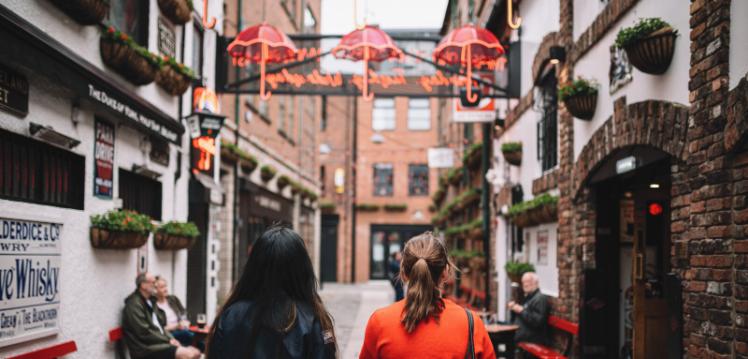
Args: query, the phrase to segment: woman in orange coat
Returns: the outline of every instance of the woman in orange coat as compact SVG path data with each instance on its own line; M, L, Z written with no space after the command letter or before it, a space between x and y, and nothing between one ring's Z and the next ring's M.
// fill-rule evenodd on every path
M377 311L371 316L367 325L364 342L359 359L390 358L448 358L453 359L476 358L482 359L495 358L494 348L489 338L484 325L478 316L450 301L441 297L440 287L447 279L451 265L448 260L446 248L442 242L428 232L410 239L405 245L401 266L401 277L408 287L405 299ZM473 321L472 346L470 341L469 328L471 319Z

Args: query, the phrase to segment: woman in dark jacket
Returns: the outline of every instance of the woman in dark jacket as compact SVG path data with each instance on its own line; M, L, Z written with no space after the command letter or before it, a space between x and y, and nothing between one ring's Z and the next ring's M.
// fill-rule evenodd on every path
M292 230L284 227L273 227L262 234L252 247L249 258L242 275L212 326L208 341L208 359L218 359L313 358L318 359L335 358L336 347L332 319L326 310L317 292L318 283L313 271L311 260L300 236Z

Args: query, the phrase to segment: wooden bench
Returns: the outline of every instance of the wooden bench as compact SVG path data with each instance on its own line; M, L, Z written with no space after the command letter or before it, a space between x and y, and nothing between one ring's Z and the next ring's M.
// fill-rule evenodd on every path
M9 357L6 359L51 359L61 357L66 355L77 351L77 346L75 341L68 341L48 347L40 349L30 352Z
M566 333L566 341L565 348L562 353L557 351L553 348L538 344L523 342L518 343L518 347L524 351L538 358L545 359L566 359L569 355L573 346L573 342L574 336L578 335L578 324L570 322L557 316L549 316L548 323L549 326Z

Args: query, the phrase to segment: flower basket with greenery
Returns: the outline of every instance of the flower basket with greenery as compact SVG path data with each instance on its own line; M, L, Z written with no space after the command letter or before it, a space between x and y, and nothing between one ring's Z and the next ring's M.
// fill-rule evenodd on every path
M379 210L380 209L380 205L376 204L358 203L355 207L358 211L365 212L375 212Z
M128 35L116 29L113 26L103 27L100 42L100 54L104 63L113 69L128 81L136 85L143 85L148 84L154 81L158 72L162 66L159 57L138 44Z
M263 182L268 182L273 178L274 178L277 172L276 168L273 167L269 165L263 165L260 169L260 176Z
M447 173L446 177L448 182L454 186L455 186L459 185L462 180L463 174L463 168L461 167L451 168Z
M195 77L193 70L181 63L177 62L174 58L168 56L164 56L160 59L161 63L161 67L157 74L155 82L168 93L173 96L178 96L183 94L189 87Z
M476 169L480 167L481 165L483 142L479 142L481 143L476 143L470 146L465 152L463 156L463 164L469 168Z
M186 222L170 221L158 227L154 236L154 245L156 249L163 250L172 250L187 249L193 246L200 234L200 233L196 225L192 222Z
M559 88L558 93L559 100L563 102L570 113L575 117L585 120L589 120L593 117L596 107L598 90L595 82L580 78L577 79Z
M507 142L502 144L501 150L504 157L507 162L518 167L521 163L522 157L522 142Z
M677 30L673 29L668 23L659 18L645 18L638 21L634 26L621 29L618 33L614 45L625 50L632 65L641 71L645 73L657 75L666 72L669 67L673 57L674 53L675 40L677 36Z
M51 0L52 3L81 25L94 25L100 23L110 11L110 0Z
M407 209L407 204L402 203L400 204L385 204L383 209L387 212L405 212Z
M138 248L144 245L147 241L149 234L154 227L149 216L128 210L114 210L101 214L90 216L91 223L90 236L91 243L94 248L111 249L127 249Z
M302 185L301 184L297 182L292 180L290 184L291 190L292 195L300 194L303 190L304 189Z
M221 154L222 158L231 161L240 161L240 165L243 171L250 175L258 165L258 160L252 155L243 150L233 143L223 140L221 142Z
M312 202L316 201L318 199L318 195L311 190L307 188L304 188L301 193L304 198L308 199Z
M170 20L177 25L182 25L190 21L192 12L194 9L192 0L158 0L158 5L162 13Z
M429 213L435 213L437 209L435 205L432 204L428 206L428 209Z
M335 212L336 206L334 203L330 202L321 202L319 205L320 210L324 213L333 213Z
M547 194L543 194L530 200L519 203L509 208L508 215L514 224L519 227L525 227L557 221L557 207L558 197Z
M529 272L533 272L536 270L532 264L524 262L508 261L504 267L506 272L511 281L517 283L521 282L521 278L524 273Z
M231 162L234 161L238 161L239 157L237 150L239 150L237 145L224 139L221 139L221 159L226 160Z
M283 175L279 176L276 182L278 189L281 190L281 191L291 183L291 179L287 176L286 175Z

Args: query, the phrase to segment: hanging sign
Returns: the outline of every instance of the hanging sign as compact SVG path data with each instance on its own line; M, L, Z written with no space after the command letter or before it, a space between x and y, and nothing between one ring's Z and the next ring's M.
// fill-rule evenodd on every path
M28 341L38 338L59 333L59 320L60 306L59 285L62 224L4 218L0 218L0 304L0 347Z
M113 179L114 157L114 127L106 122L96 119L95 124L94 162L94 196L111 199L113 194Z
M490 92L488 88L483 87L482 91L484 96L480 100L477 106L471 107L464 106L459 98L453 100L453 121L461 123L477 123L493 122L496 117L496 108L495 99L484 95ZM486 80L492 81L493 74L481 73L480 77Z
M23 117L28 114L29 92L29 85L27 79L19 73L7 67L0 65L0 110L6 111L18 116Z
M454 151L450 148L429 148L427 153L428 159L428 164L429 168L452 168L454 165Z
M208 173L212 173L214 159L216 152L216 147L215 138L207 136L202 136L192 140L192 169Z

